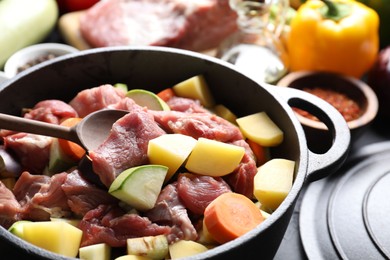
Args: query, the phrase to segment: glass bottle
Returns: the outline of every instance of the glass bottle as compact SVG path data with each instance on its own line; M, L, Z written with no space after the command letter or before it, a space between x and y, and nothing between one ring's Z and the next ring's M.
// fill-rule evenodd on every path
M243 73L257 81L269 83L276 83L288 70L288 57L284 46L279 37L282 33L289 4L289 0L230 0L229 3L232 9L236 11L237 17L238 31L234 34L226 39L217 50L217 57L236 65L239 70ZM271 20L271 14L273 19Z

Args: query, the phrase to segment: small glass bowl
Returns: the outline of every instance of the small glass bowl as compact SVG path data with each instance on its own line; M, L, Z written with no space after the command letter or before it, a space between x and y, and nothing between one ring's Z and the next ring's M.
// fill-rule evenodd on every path
M49 59L78 51L79 50L69 45L57 43L43 43L29 46L18 51L11 56L6 62L4 66L4 72L8 78L12 78L22 70L32 66Z

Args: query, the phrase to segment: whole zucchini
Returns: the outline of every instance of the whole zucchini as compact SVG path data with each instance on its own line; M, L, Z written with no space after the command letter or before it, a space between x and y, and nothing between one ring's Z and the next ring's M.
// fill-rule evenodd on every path
M58 7L55 0L0 0L0 69L2 69L7 59L18 50L30 45L38 43L44 40L55 26L58 18Z

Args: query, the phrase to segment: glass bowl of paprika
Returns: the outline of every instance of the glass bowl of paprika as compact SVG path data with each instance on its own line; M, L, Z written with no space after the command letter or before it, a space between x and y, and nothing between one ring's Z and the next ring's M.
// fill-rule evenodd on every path
M378 100L376 95L372 88L364 82L356 78L335 73L329 72L306 71L290 72L278 82L276 86L295 88L307 92L320 98L328 102L342 114L348 125L351 132L352 142L360 137L364 131L373 121L377 114L378 110ZM304 129L308 143L312 145L311 149L316 152L323 152L329 149L333 140L326 126L322 121L323 119L316 116L305 111L305 104L294 104L293 108Z

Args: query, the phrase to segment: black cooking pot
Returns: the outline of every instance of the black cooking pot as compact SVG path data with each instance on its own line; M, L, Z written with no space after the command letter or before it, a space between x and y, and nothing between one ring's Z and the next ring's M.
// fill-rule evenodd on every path
M295 160L296 168L294 183L291 191L279 208L264 222L255 229L240 238L193 257L190 259L272 259L278 248L285 232L299 194L305 182L316 180L336 171L346 159L350 144L350 133L347 125L342 116L330 105L324 101L307 93L297 90L272 86L264 83L259 84L238 72L234 66L214 58L200 54L176 49L155 47L134 48L130 47L114 47L110 48L94 49L64 56L42 63L21 73L4 84L0 94L0 112L16 115L20 115L22 108L31 107L39 101L46 99L60 99L68 101L83 89L94 87L104 83L125 83L131 88L143 88L156 92L197 74L203 74L207 81L217 102L225 105L235 112L238 117L265 110L275 122L284 132L284 142L279 146L271 149L272 156ZM335 138L331 149L323 154L315 154L308 149L304 132L290 106L302 108L319 117L328 127ZM12 235L5 228L0 228L0 244L2 255L11 255L15 257L22 257L30 254L29 259L62 259L62 257L31 245Z

